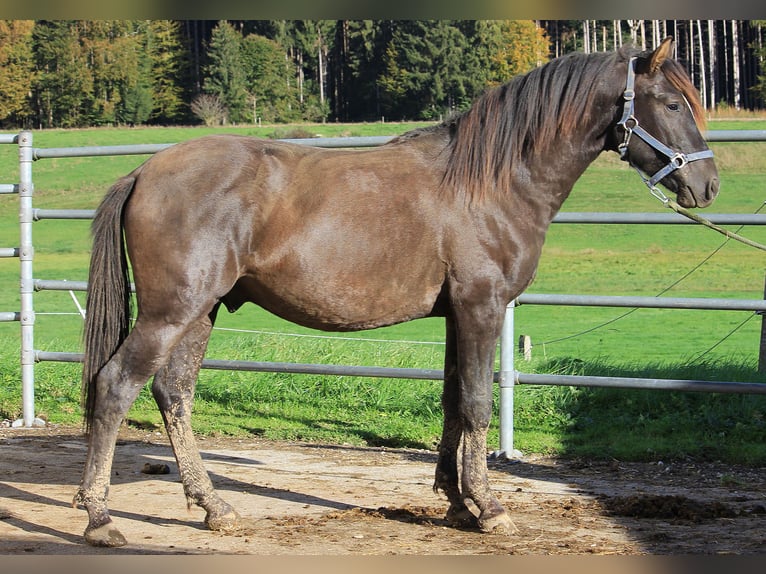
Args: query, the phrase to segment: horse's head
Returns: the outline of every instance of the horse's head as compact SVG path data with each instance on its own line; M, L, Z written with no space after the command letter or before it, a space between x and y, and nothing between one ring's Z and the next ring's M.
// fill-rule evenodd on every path
M615 139L620 156L646 175L645 181L652 190L658 182L677 195L677 203L684 207L704 207L712 203L719 190L718 173L710 151L700 131L704 124L704 112L697 92L682 66L669 57L672 49L673 38L666 38L655 51L630 57L627 63L626 89L623 94L621 116L615 128Z

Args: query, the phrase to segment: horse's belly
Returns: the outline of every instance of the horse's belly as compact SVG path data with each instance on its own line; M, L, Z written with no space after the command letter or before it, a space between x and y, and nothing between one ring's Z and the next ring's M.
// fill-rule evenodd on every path
M330 331L349 331L370 329L399 323L430 315L441 289L441 284L434 281L423 281L421 276L398 279L388 277L375 281L363 276L347 276L340 275L300 279L287 277L280 281L270 281L255 277L242 277L223 301L230 309L239 307L244 301L250 301L289 321L312 328Z

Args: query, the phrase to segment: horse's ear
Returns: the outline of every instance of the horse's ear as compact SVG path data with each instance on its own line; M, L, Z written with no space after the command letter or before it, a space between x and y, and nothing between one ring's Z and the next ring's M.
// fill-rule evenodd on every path
M649 70L652 74L658 70L667 58L669 58L672 52L673 44L673 37L668 36L663 40L658 48L651 54Z

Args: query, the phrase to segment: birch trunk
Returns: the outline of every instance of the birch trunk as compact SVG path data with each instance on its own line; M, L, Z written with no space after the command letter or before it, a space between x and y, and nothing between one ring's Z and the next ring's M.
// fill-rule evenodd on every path
M732 32L731 42L732 46L732 61L733 83L734 106L736 110L739 110L741 106L740 87L740 68L739 57L738 34L738 24L737 20L731 20Z
M715 110L716 106L716 89L715 66L715 29L714 20L708 20L708 59L709 91L710 95L709 106L711 110Z
M698 39L699 57L700 91L703 108L708 109L707 100L706 77L706 70L703 45L703 40L701 20L697 20L697 33Z

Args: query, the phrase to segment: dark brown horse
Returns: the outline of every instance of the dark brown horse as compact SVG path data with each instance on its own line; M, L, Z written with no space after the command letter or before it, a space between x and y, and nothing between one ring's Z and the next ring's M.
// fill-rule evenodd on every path
M612 54L570 54L487 92L465 113L435 127L410 132L381 147L366 151L330 150L234 136L212 136L178 144L153 156L109 190L93 222L94 241L89 279L83 384L89 446L83 480L73 502L84 505L90 518L84 536L91 545L120 546L126 542L109 517L107 495L118 427L143 385L154 375L152 388L173 447L188 503L203 506L209 529L236 530L241 518L215 491L199 455L190 424L194 385L220 304L232 311L251 301L282 317L308 327L337 331L368 329L431 316L446 317L446 343L443 398L444 422L433 489L444 491L449 502L447 517L454 524L486 530L515 528L487 483L486 436L491 413L494 356L506 306L532 282L548 226L584 169L603 151L612 150L675 193L681 206L702 208L712 202L718 191L717 170L697 125L703 120L698 95L679 64L668 58L672 43L669 38L655 52L639 53L629 48ZM129 330L128 251L137 296L137 319ZM465 503L469 498L479 510L476 517Z

